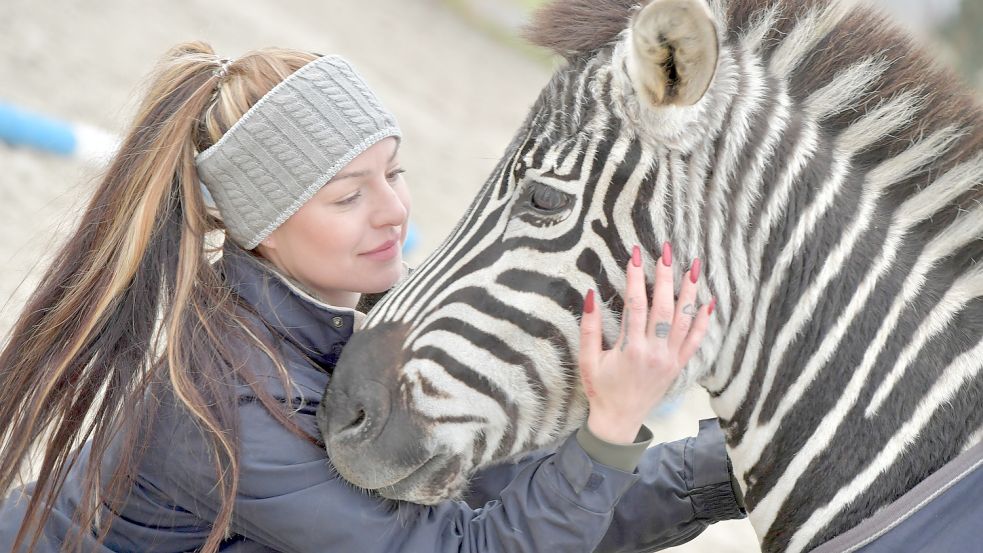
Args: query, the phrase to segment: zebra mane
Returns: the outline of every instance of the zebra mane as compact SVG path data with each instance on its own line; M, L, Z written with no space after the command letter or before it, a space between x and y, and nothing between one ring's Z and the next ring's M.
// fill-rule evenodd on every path
M524 37L534 44L551 50L558 54L568 58L586 54L610 44L620 33L626 29L631 15L643 2L639 0L556 0L536 11L530 23L524 30Z
M919 96L917 116L885 140L874 144L856 158L861 163L876 164L877 160L893 157L924 136L949 128L962 137L932 168L932 172L943 171L969 159L983 150L983 110L977 97L950 68L946 67L889 18L874 8L860 6L850 8L818 37L788 76L789 91L792 97L801 101L830 83L839 73L864 60L879 60L890 65L863 94L831 115L825 122L834 133L847 128L861 115L904 92L914 92ZM524 33L527 39L570 60L588 55L613 43L626 28L633 13L649 0L555 0L538 11ZM715 12L726 14L725 41L738 41L752 29L768 21L760 42L760 54L766 64L785 38L806 20L836 2L825 0L709 0ZM961 211L983 203L983 185L969 190L953 204L955 209L934 222L945 225ZM923 173L896 184L887 194L899 200L917 192L926 179Z

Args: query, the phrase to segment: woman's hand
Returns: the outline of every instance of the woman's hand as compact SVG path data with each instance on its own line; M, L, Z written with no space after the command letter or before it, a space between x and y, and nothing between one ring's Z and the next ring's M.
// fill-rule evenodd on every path
M625 305L620 336L611 350L602 351L601 315L595 304L594 291L590 289L585 299L582 319L579 361L582 381L590 404L588 427L593 434L608 442L629 444L633 442L646 416L660 401L698 347L705 334L715 302L697 308L695 298L700 269L699 260L695 260L681 287L678 302L674 301L671 247L666 243L656 269L651 312L648 307L640 249L636 246L627 270Z

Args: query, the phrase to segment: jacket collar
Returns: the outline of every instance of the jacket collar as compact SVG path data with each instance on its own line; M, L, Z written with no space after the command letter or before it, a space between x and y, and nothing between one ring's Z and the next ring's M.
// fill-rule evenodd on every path
M361 316L358 311L331 306L317 300L293 284L251 253L227 241L220 264L226 283L281 337L298 347L304 354L324 370L330 372L334 367Z

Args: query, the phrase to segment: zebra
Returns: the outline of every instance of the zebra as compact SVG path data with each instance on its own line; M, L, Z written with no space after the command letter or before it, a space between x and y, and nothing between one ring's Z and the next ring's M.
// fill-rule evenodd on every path
M443 244L372 310L345 350L327 390L320 421L331 460L346 480L387 497L429 503L461 495L473 470L552 444L578 427L587 413L575 360L583 292L592 287L600 292L608 341L617 335L628 251L637 242L647 253L649 275L664 240L673 242L676 259L702 258L706 272L697 297L702 304L716 296L718 308L704 344L675 385L679 391L697 383L709 391L763 551L808 551L855 526L983 438L983 163L983 111L974 96L884 15L846 0L610 0L557 0L540 12L529 31L534 41L565 58L473 203ZM687 267L676 262L677 280Z

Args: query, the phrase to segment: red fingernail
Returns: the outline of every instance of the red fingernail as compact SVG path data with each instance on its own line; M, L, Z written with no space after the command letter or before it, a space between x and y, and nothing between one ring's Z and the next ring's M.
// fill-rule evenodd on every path
M709 305L708 312L708 314L712 314L715 308L717 301L718 300L714 297Z
M690 273L690 278L692 283L695 284L697 283L700 275L701 263L699 258L695 258L693 262Z
M641 267L641 254L639 245L634 245L632 253L632 264L636 267Z
M590 289L586 295L584 303L584 313L593 313L594 309L594 290Z
M668 241L664 243L662 257L663 264L667 267L670 267L672 264L672 249L670 244Z

